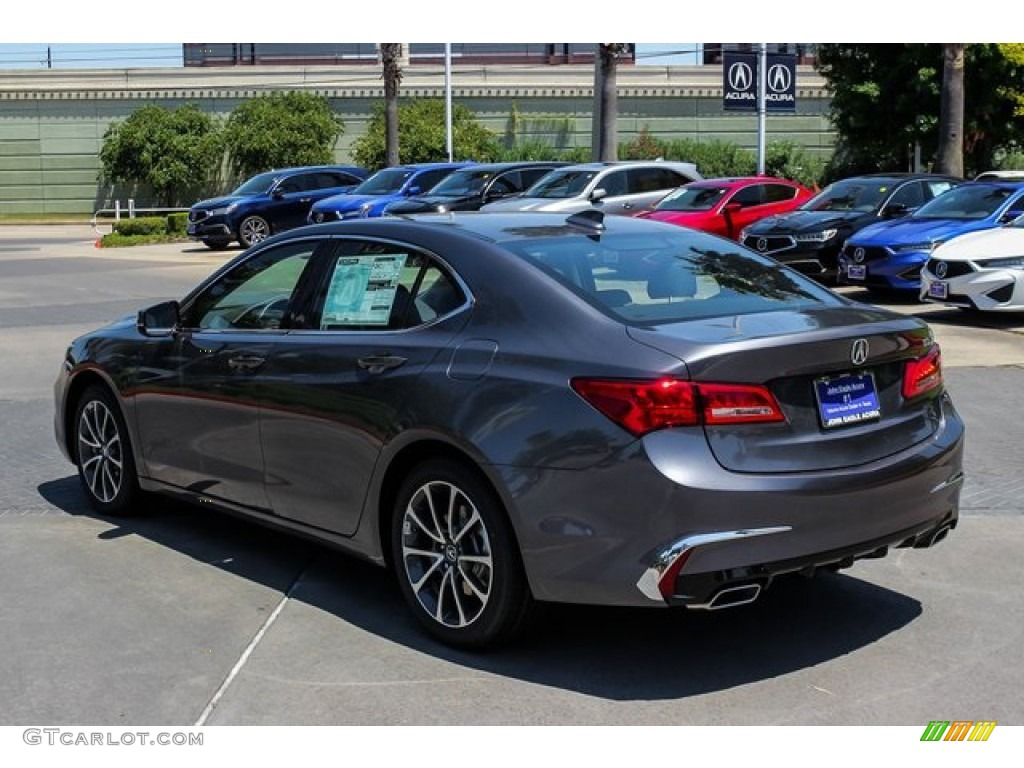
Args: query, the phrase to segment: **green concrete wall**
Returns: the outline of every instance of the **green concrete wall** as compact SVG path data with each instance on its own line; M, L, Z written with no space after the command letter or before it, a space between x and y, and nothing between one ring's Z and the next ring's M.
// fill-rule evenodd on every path
M101 97L84 93L73 95L0 98L0 215L67 214L92 214L96 209L112 207L114 199L137 194L136 206L152 205L141 192L107 187L99 182L99 156L103 135L112 121L124 119L136 109L153 101L170 108L189 101L211 113L226 117L242 98L165 98L159 93L136 99ZM619 96L619 141L627 141L645 128L662 139L726 140L752 150L756 148L756 116L723 113L720 97ZM531 137L572 146L590 146L592 100L589 96L523 97L514 98L477 96L458 99L487 127L503 137L509 129L514 109ZM767 121L768 140L792 140L826 157L831 154L835 136L827 117L828 99L800 99L795 116L771 116ZM364 133L375 98L364 97L329 98L346 125L334 151L339 162L351 162L350 147Z

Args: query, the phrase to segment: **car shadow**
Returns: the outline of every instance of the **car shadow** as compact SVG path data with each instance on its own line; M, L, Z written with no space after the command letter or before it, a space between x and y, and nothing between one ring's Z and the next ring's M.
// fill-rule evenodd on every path
M465 668L598 697L620 701L677 699L724 690L812 667L864 648L909 624L923 612L918 600L845 574L823 574L813 579L780 579L754 604L731 610L703 613L672 610L543 605L528 633L513 645L484 652L457 651L427 637L405 605L389 572L319 544L276 532L247 521L172 500L157 500L140 516L117 518L99 516L90 509L75 476L39 485L42 497L69 514L93 517L115 526L98 535L102 540L136 535L185 555L281 591L350 625L406 648Z

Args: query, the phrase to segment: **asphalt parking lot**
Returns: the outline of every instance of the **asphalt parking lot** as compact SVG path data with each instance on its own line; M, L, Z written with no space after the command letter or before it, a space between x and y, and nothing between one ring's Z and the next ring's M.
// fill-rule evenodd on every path
M1022 643L1024 639L1024 475L1024 433L1017 394L1024 389L1024 317L977 317L951 309L896 300L885 305L926 318L942 345L948 386L968 425L967 472L959 528L934 550L897 552L838 574L776 584L761 601L741 609L706 614L553 606L533 633L518 646L482 655L453 651L430 641L416 627L386 573L321 547L194 507L162 501L135 518L103 519L88 508L72 467L61 457L53 440L51 387L66 343L75 335L146 304L179 296L238 250L218 254L192 244L113 250L95 248L89 227L0 227L0 417L5 428L0 447L0 576L6 607L0 614L0 724L73 723L80 725L349 724L924 725L937 718L1024 724ZM872 302L861 290L841 291Z

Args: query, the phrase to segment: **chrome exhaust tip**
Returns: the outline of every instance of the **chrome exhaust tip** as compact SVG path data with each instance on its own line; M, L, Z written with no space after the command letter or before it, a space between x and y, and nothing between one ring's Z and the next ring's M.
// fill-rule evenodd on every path
M953 527L951 524L947 523L938 527L935 531L921 535L913 547L917 548L927 548L933 546L946 538Z
M760 595L762 587L758 582L730 587L726 587L716 592L707 603L692 604L686 605L687 609L712 611L744 605L754 602Z

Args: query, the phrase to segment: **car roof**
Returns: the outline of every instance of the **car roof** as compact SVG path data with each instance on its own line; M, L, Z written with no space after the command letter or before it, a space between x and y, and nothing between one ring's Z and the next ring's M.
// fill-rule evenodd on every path
M677 232L681 229L674 225L626 216L610 215L603 216L603 229L596 228L592 222L600 217L558 212L464 212L440 214L430 213L404 215L331 222L315 225L312 230L323 235L351 234L355 236L372 235L384 236L388 235L399 236L397 231L411 224L420 227L426 226L433 230L464 234L495 243L531 240L570 235L591 235L608 232L649 231L651 227L661 228L668 232ZM310 231L308 227L301 230L291 230L281 236L286 238L289 233L304 232L307 236Z
M524 168L531 168L540 166L561 167L572 165L569 161L517 161L486 163L475 163L465 166L465 169L480 170L487 170L496 172Z
M691 162L668 160L642 160L638 161L601 161L584 163L580 163L569 165L564 169L581 170L599 170L622 167L654 167L687 168L689 169L696 168L696 164Z
M834 183L849 181L867 180L880 182L885 180L892 181L921 180L934 180L938 179L964 182L962 178L946 174L921 173L901 172L892 172L890 173L878 173L862 174L841 179L837 179Z
M782 178L767 176L746 176L744 177L723 177L707 178L691 182L684 186L691 187L735 186L742 186L760 183L778 183L799 186L799 182Z

